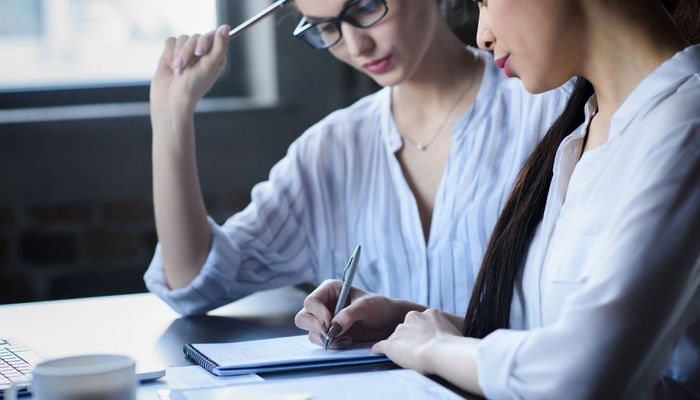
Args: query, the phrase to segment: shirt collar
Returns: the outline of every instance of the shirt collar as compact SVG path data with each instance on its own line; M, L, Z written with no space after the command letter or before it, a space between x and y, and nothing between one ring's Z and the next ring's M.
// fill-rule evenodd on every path
M636 115L644 109L645 105L651 104L653 100L675 89L689 77L700 72L700 45L692 45L677 53L673 57L666 61L641 81L611 118L611 126L609 138L613 138L621 132L632 122Z

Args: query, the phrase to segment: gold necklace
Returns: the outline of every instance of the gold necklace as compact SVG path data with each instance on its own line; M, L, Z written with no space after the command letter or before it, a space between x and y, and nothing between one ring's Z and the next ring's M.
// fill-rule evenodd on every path
M416 147L420 151L425 151L434 141L439 135L442 131L445 125L456 108L460 104L467 94L471 89L473 85L475 78L476 71L473 72L471 76L470 81L466 89L459 97L454 103L449 110L431 138L427 142L423 143L417 141L407 136L402 135L403 139L404 138ZM474 53L475 60L474 65L478 62L478 56Z

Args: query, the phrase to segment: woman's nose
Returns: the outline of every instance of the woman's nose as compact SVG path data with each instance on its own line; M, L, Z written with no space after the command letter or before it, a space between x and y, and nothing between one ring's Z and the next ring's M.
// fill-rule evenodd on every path
M344 22L341 25L343 40L351 56L356 57L364 55L371 52L374 46L374 42L367 29L358 28Z
M496 40L496 38L491 29L488 19L487 11L482 7L480 11L479 18L477 33L477 43L479 47L485 50L493 50Z

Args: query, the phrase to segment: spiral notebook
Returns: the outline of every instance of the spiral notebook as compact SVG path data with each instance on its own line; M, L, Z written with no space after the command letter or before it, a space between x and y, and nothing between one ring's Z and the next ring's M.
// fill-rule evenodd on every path
M321 347L310 342L307 335L241 342L208 344L188 344L184 346L183 350L186 355L208 371L217 376L232 376L249 374L307 369L325 367L379 363L389 361L385 356L372 353L371 349L372 343L359 343L342 350L325 350Z

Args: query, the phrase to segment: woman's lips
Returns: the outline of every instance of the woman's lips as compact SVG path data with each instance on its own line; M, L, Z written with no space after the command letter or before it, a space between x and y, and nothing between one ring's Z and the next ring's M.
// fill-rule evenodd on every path
M379 74L383 73L387 71L391 65L391 56L387 56L387 57L367 63L363 65L364 69L373 74Z
M503 57L496 60L495 61L496 66L501 69L503 69L506 63L506 62L510 56L511 55L507 55Z
M496 60L495 59L495 63L498 68L504 69L504 72L507 77L513 77L514 75L511 70L509 61L510 57L510 55L508 55Z

